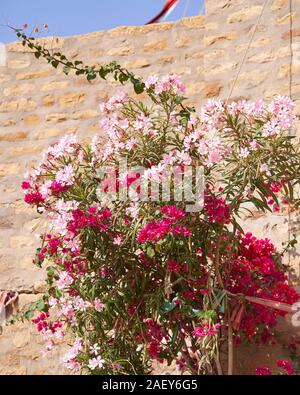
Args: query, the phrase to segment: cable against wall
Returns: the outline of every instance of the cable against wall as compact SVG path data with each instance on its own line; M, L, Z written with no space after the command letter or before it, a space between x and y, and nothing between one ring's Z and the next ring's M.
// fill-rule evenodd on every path
M239 68L232 86L228 97L226 101L227 102L231 97L235 86L237 82L241 71L244 64L249 50L255 35L257 28L262 17L265 9L269 1L270 0L265 0L263 7L259 16L254 27L253 31L248 44L242 60L240 64Z
M293 38L292 34L293 30L293 19L292 15L293 5L292 0L289 0L289 38L290 53L289 74L289 95L291 100L293 100L292 95L292 78L293 58ZM291 206L289 201L288 206L288 241L289 245L288 254L288 279L290 283L291 281L291 250L290 246L291 238L292 227L291 222L292 222L291 217ZM289 135L292 135L292 130L293 129L289 128ZM300 267L300 262L299 265Z

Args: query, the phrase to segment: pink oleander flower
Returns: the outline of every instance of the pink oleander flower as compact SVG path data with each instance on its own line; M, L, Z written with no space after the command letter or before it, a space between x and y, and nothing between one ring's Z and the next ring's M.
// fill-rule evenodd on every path
M239 155L241 158L247 158L249 156L250 152L248 149L249 148L241 148Z
M155 75L151 75L153 76L149 76L145 83L145 87L148 89L152 86L154 86L158 81L158 77Z
M158 95L164 92L168 93L173 91L173 93L177 94L181 94L185 92L185 87L183 83L182 82L180 77L174 74L172 75L167 75L169 74L162 76L160 79L156 76L150 76L147 80L145 84L145 85L147 89L154 88L154 92L157 96Z
M123 236L121 235L117 235L115 238L114 236L113 243L114 244L118 246L120 246L122 244L123 240Z
M74 181L75 174L74 173L74 169L72 165L70 164L59 170L56 174L56 182L60 183L62 185L72 185Z
M101 312L104 308L105 307L103 303L102 303L100 299L95 299L94 301L94 305L95 309L97 312Z
M71 155L75 153L76 149L78 149L79 145L77 138L74 134L70 134L63 137L62 137L58 143L53 145L47 149L44 153L44 159L51 158L51 157L56 158L58 158L64 155Z
M97 355L98 355L100 349L101 349L99 345L97 344L99 343L96 343L90 347L90 350L92 354Z
M268 172L269 168L267 164L262 164L260 167L260 171L263 172Z
M81 367L81 365L76 359L78 355L82 350L83 352L83 345L82 340L81 338L77 338L70 349L66 352L62 359L65 365L68 369L77 369Z
M100 368L100 369L104 366L105 360L100 356L95 357L97 358L93 358L89 360L88 366L91 370L95 370L96 368Z
M60 288L61 290L67 288L72 284L74 280L72 276L71 276L66 272L64 271L59 274L59 278L56 283L59 290Z

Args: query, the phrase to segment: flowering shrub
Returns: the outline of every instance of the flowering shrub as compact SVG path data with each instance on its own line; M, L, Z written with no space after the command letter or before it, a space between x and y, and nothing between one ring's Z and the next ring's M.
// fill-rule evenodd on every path
M181 370L196 374L221 373L224 368L220 362L220 351L228 352L230 374L232 362L232 341L273 342L272 328L276 325L277 317L286 314L280 307L281 303L290 305L299 300L299 294L287 283L287 268L282 261L282 255L268 239L260 240L242 229L238 219L246 210L279 211L284 204L297 205L293 190L299 182L300 161L298 147L287 132L293 125L292 101L285 97L276 97L271 103L242 101L232 104L210 99L197 117L192 108L184 107L184 85L176 75L167 75L160 78L152 75L144 85L151 100L150 105L137 101L121 92L101 106L101 136L96 136L90 144L81 144L74 135L67 135L45 152L39 166L26 174L22 184L25 194L25 202L37 208L49 220L49 230L41 236L41 245L36 254L35 264L47 267L47 291L36 307L41 311L35 315L33 322L46 340L48 351L53 348L56 340L72 333L73 343L63 360L69 369L81 369L94 374L143 374L151 371L151 360L170 363L175 360ZM201 168L204 179L202 195L195 186L180 199L182 177L191 169ZM172 193L164 195L166 174ZM126 170L120 172L120 164L126 160ZM27 315L28 319L34 314L32 308Z
M277 360L276 362L276 366L281 369L281 374L290 375L295 375L295 372L292 366L290 361L286 360ZM265 367L259 367L257 368L256 369L256 375L272 375L272 371L269 368Z

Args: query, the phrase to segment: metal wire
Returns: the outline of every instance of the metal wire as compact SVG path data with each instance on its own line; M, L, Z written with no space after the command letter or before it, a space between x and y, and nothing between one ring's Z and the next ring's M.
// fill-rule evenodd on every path
M241 71L244 64L249 50L255 35L257 28L262 17L265 9L269 0L265 0L263 7L259 16L254 27L253 31L248 44L242 60L240 64L239 68L232 86L228 97L226 101L227 102L231 97L235 86L237 82Z
M290 0L289 3L289 12L290 16L289 21L289 39L290 53L289 74L289 94L291 101L292 99L292 78L293 56L293 39L292 35L293 27L293 22L292 13L293 5L292 0ZM289 245L288 254L288 278L289 282L291 282L291 250L290 246L291 238L292 227L291 220L291 206L289 201L288 208L288 241ZM289 135L293 134L292 133L292 131L290 127L289 129Z

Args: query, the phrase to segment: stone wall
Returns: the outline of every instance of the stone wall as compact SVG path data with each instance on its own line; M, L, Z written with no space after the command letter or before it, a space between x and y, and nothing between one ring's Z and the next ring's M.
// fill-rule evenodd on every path
M23 203L20 183L25 169L39 160L41 151L66 133L76 133L83 139L88 139L99 130L99 118L98 105L120 87L112 80L87 82L84 78L71 75L67 77L59 70L52 69L42 59L38 60L18 43L7 44L7 64L0 68L1 99L0 104L0 290L10 289L19 291L19 310L38 297L43 291L43 273L32 265L32 257L36 243L35 232L41 221L39 216ZM64 52L70 57L83 60L87 64L102 64L114 60L143 77L154 73L161 74L174 72L181 75L187 86L187 94L190 103L198 107L205 100L211 97L228 98L258 18L263 8L264 0L207 0L206 17L186 18L175 23L168 23L139 27L123 27L69 38L50 38L43 40L47 47ZM269 99L276 94L292 95L296 106L296 113L300 117L300 0L269 0L264 10L233 91L230 98ZM0 374L51 374L65 372L58 362L60 349L51 357L43 358L41 341L29 324L18 324L4 329L0 339ZM275 214L269 217L257 216L249 220L249 225L258 236L270 236L278 245L287 239L287 223L286 216ZM248 358L252 348L245 348L237 352L238 372L253 373L258 358ZM257 351L261 364L266 364L275 352L283 357L286 351L280 343L273 350L265 347ZM284 342L287 333L294 329L284 324L279 332ZM296 256L291 258L293 266L299 270L299 260ZM293 213L294 226L297 226L297 217Z

